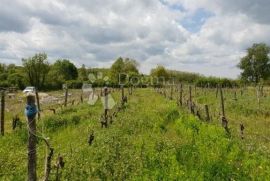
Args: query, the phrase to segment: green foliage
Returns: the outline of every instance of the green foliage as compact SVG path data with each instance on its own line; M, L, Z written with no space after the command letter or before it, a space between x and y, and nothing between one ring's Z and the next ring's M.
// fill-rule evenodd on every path
M152 77L163 78L165 79L163 80L167 80L169 77L168 73L164 66L158 65L156 68L152 69L150 74Z
M198 79L197 79L195 83L196 86L199 87L203 87L214 88L218 86L218 85L222 85L220 86L230 88L237 87L239 86L239 83L237 81L225 78L208 77L202 77Z
M64 59L58 59L53 65L49 65L46 53L39 53L26 59L22 58L23 65L23 69L20 67L13 64L8 65L0 64L0 87L6 87L15 86L21 89L28 85L32 85L42 89L50 90L51 89L60 89L64 83L68 82L73 88L79 88L84 83L94 84L92 86L103 86L107 85L114 86L119 86L119 82L128 86L132 83L141 87L146 87L149 85L159 86L168 81L177 83L179 82L194 83L200 87L215 87L218 83L224 87L234 87L239 85L239 83L254 83L269 84L270 70L269 55L270 47L263 43L259 44L255 44L247 50L247 55L241 59L241 61L238 66L243 71L241 75L241 82L233 80L213 77L205 77L196 73L185 72L173 70L166 70L166 68L160 65L151 70L150 76L148 75L139 74L138 63L132 59L119 57L112 65L110 69L102 68L88 68L84 65L80 68L77 69L75 65L70 60ZM97 78L94 82L89 80L88 73L93 73ZM98 74L103 74L101 80L98 76ZM104 81L103 77L110 77Z
M255 44L247 50L247 55L241 59L241 61L238 66L238 67L244 71L241 74L242 81L243 80L247 82L251 82L257 84L261 79L264 80L268 79L270 76L270 58L269 60L270 47L263 43L259 43L261 44Z
M137 89L129 99L126 109L119 112L112 125L105 129L100 128L99 115L103 112L101 102L92 107L87 104L65 108L56 115L43 117L38 123L38 130L44 130L44 134L50 138L50 142L56 151L53 160L54 164L56 160L56 155L60 154L64 156L65 166L61 171L61 180L269 180L270 171L269 162L269 155L255 147L250 150L244 142L233 136L228 138L223 128L212 124L203 123L195 117L191 116L173 102L167 100L147 89ZM25 180L27 176L27 147L24 141L24 135L19 132L8 134L0 139L0 180ZM43 143L39 140L38 147L38 177L42 179L45 154ZM92 129L95 137L92 145L88 146L87 139ZM56 171L53 166L50 180L54 180ZM166 131L160 129L160 124L165 127ZM26 133L25 128L20 131ZM119 98L119 93L117 93L116 97Z
M81 120L81 114L78 108L64 108L59 114L55 115L48 116L43 119L43 126L42 124L44 130L50 132L56 131L60 129L66 128L68 126L75 126L79 124ZM86 113L84 112L83 112L84 114Z
M74 80L78 78L78 71L75 65L68 60L64 59L59 59L51 66L50 75L51 76L55 77L55 78L60 80L58 81L63 81Z
M74 89L81 89L83 84L82 81L78 80L68 80L70 81L66 81L66 85L67 84L69 88Z
M174 81L181 82L192 83L196 82L196 80L200 79L202 76L198 74L194 73L186 72L171 70L168 70L169 76L170 77L174 78L176 80Z
M111 67L110 72L110 79L113 84L125 83L133 76L138 75L139 71L138 70L138 63L134 60L128 58L124 59L121 57L119 57L113 64Z
M20 73L12 73L11 75L10 73L7 79L7 83L8 81L9 86L14 86L20 88L18 89L23 89L25 86L25 79L24 81L25 77Z
M25 87L26 82L25 80L25 76L22 70L22 67L16 66L13 64L8 65L8 66L4 64L0 64L0 87L16 87L21 89Z
M88 75L87 70L84 64L83 64L81 68L78 69L78 79L81 81L88 81Z
M10 84L6 81L1 81L0 83L0 87L4 87L5 88L9 87Z
M26 59L23 58L22 60L27 79L29 84L38 88L39 89L40 89L44 88L44 84L48 73L50 68L47 59L47 54L43 53L39 53L37 54L36 54L32 57L30 57Z
M119 58L115 61L111 67L110 76L112 82L117 83L120 81L120 82L124 81L126 77L121 75L121 78L120 76L119 78L120 74L124 73L123 71L124 63L123 59L121 57Z
M166 82L173 83L171 82L178 83L178 82L185 83L193 83L198 87L207 87L212 88L210 87L215 87L218 85L222 85L222 87L234 87L238 86L238 82L237 81L225 78L207 77L194 73L185 72L172 70L166 70L165 67L161 66L157 66L157 68L151 70L152 82L155 85L161 84Z
M70 81L70 84L72 84L72 87L76 87L77 89L77 86L73 86L77 83L73 80L76 80L78 77L78 71L75 65L68 60L64 59L59 59L52 65L51 66L48 77L50 77L50 78L47 82L47 87L49 87L59 89L61 88L63 84ZM82 85L82 83L80 80L80 85Z

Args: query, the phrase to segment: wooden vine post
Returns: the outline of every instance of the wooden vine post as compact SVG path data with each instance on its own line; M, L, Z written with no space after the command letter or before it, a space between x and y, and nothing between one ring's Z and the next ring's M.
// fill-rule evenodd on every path
M241 96L243 96L244 91L242 87L240 91Z
M66 107L67 106L68 98L68 88L67 84L64 84L63 87L65 91L65 97L64 106Z
M229 131L228 124L228 120L226 119L225 112L224 100L223 93L221 86L219 86L220 93L221 105L221 121L222 125L227 133L229 134L230 133Z
M244 130L245 128L243 123L241 123L240 126L240 131L241 139L244 139Z
M27 96L26 103L25 114L27 118L28 130L28 180L31 181L35 181L37 180L36 167L36 162L37 158L36 153L36 145L37 141L36 134L36 121L35 117L37 112L37 109L35 103L35 95L33 94L28 94Z
M100 88L100 97L104 96L103 95L103 90L104 89Z
M163 94L166 99L166 86L164 86L163 89Z
M83 97L84 93L83 92L83 90L80 96L80 100L82 104L84 100Z
M223 92L221 87L219 87L220 92L221 106L221 114L224 118L225 116L225 110L224 101Z
M59 153L57 160L56 167L56 176L55 181L60 181L61 174L60 169L61 167L61 169L64 168L65 163L64 160L63 155L62 157Z
M182 107L183 103L183 86L184 85L180 84L180 88L179 97L179 103Z
M4 113L5 107L5 94L4 89L1 93L1 110L0 108L1 113L0 114L1 114L0 119L1 124L0 125L1 131L0 131L2 136L4 136L5 127L4 129L5 124L4 126L5 122L4 124L5 120L4 122L5 116L5 111Z
M125 96L124 87L124 85L121 85L121 103L123 107L125 103L126 103L127 99Z
M216 89L216 98L218 98L218 96L219 86L217 86Z
M189 108L192 114L193 111L192 104L192 89L190 85L189 87Z
M234 94L234 100L237 101L237 93L235 89Z
M42 139L45 141L47 148L46 153L47 157L46 155L45 166L45 174L44 181L49 181L49 177L51 172L52 167L51 165L52 159L54 152L54 150L50 145L47 139L45 138Z
M35 93L37 102L38 114L38 119L40 119L40 112L41 110L40 105L39 96L37 88L36 87Z
M132 95L132 86L130 86L129 89L129 95Z
M108 123L108 112L109 108L108 103L108 89L106 86L104 89L104 102L105 100L104 107L104 113L105 123L105 127L107 127Z
M124 87L125 86L121 85L121 98L123 102L124 96Z
M170 100L173 100L173 85L171 85L170 88Z
M209 108L208 105L205 104L205 109L206 117L206 121L210 122Z
M256 90L256 94L257 100L259 107L260 110L260 102L261 104L260 97L261 96L260 85L257 89L257 87L255 88Z

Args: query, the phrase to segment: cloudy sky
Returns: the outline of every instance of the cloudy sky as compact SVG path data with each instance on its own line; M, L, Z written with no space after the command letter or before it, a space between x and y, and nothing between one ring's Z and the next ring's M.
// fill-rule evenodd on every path
M157 65L163 65L171 69L194 72L198 72L202 74L236 78L240 71L236 66L248 47L255 43L263 42L270 44L269 34L270 30L270 0L264 0L75 0L0 0L0 62L21 64L21 58L31 56L38 52L47 52L50 63L59 58L69 58L78 66L84 64L89 67L109 67L116 58L120 56L136 59L140 64L140 70L145 73Z

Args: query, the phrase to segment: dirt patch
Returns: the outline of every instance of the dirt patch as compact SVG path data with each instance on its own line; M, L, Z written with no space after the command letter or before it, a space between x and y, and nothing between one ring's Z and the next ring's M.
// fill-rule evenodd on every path
M39 93L40 103L42 104L46 104L57 103L61 100L60 99L54 96L52 96L46 93Z
M50 95L48 94L43 92L39 92L38 94L40 98L48 97Z

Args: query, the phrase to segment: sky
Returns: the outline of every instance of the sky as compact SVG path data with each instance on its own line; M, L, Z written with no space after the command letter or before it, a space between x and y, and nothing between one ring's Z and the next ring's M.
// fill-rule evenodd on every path
M32 56L36 53L43 52L48 53L48 59L51 63L60 58L70 59L77 66L84 64L88 67L110 67L114 60L121 56L138 60L140 72L147 73L158 65L162 65L169 69L192 72L219 77L237 78L241 71L236 67L240 60L246 53L246 49L254 44L263 42L269 45L270 41L269 35L270 29L270 0L264 0L112 0L23 0L0 0L0 63L10 63L21 64L21 59Z

